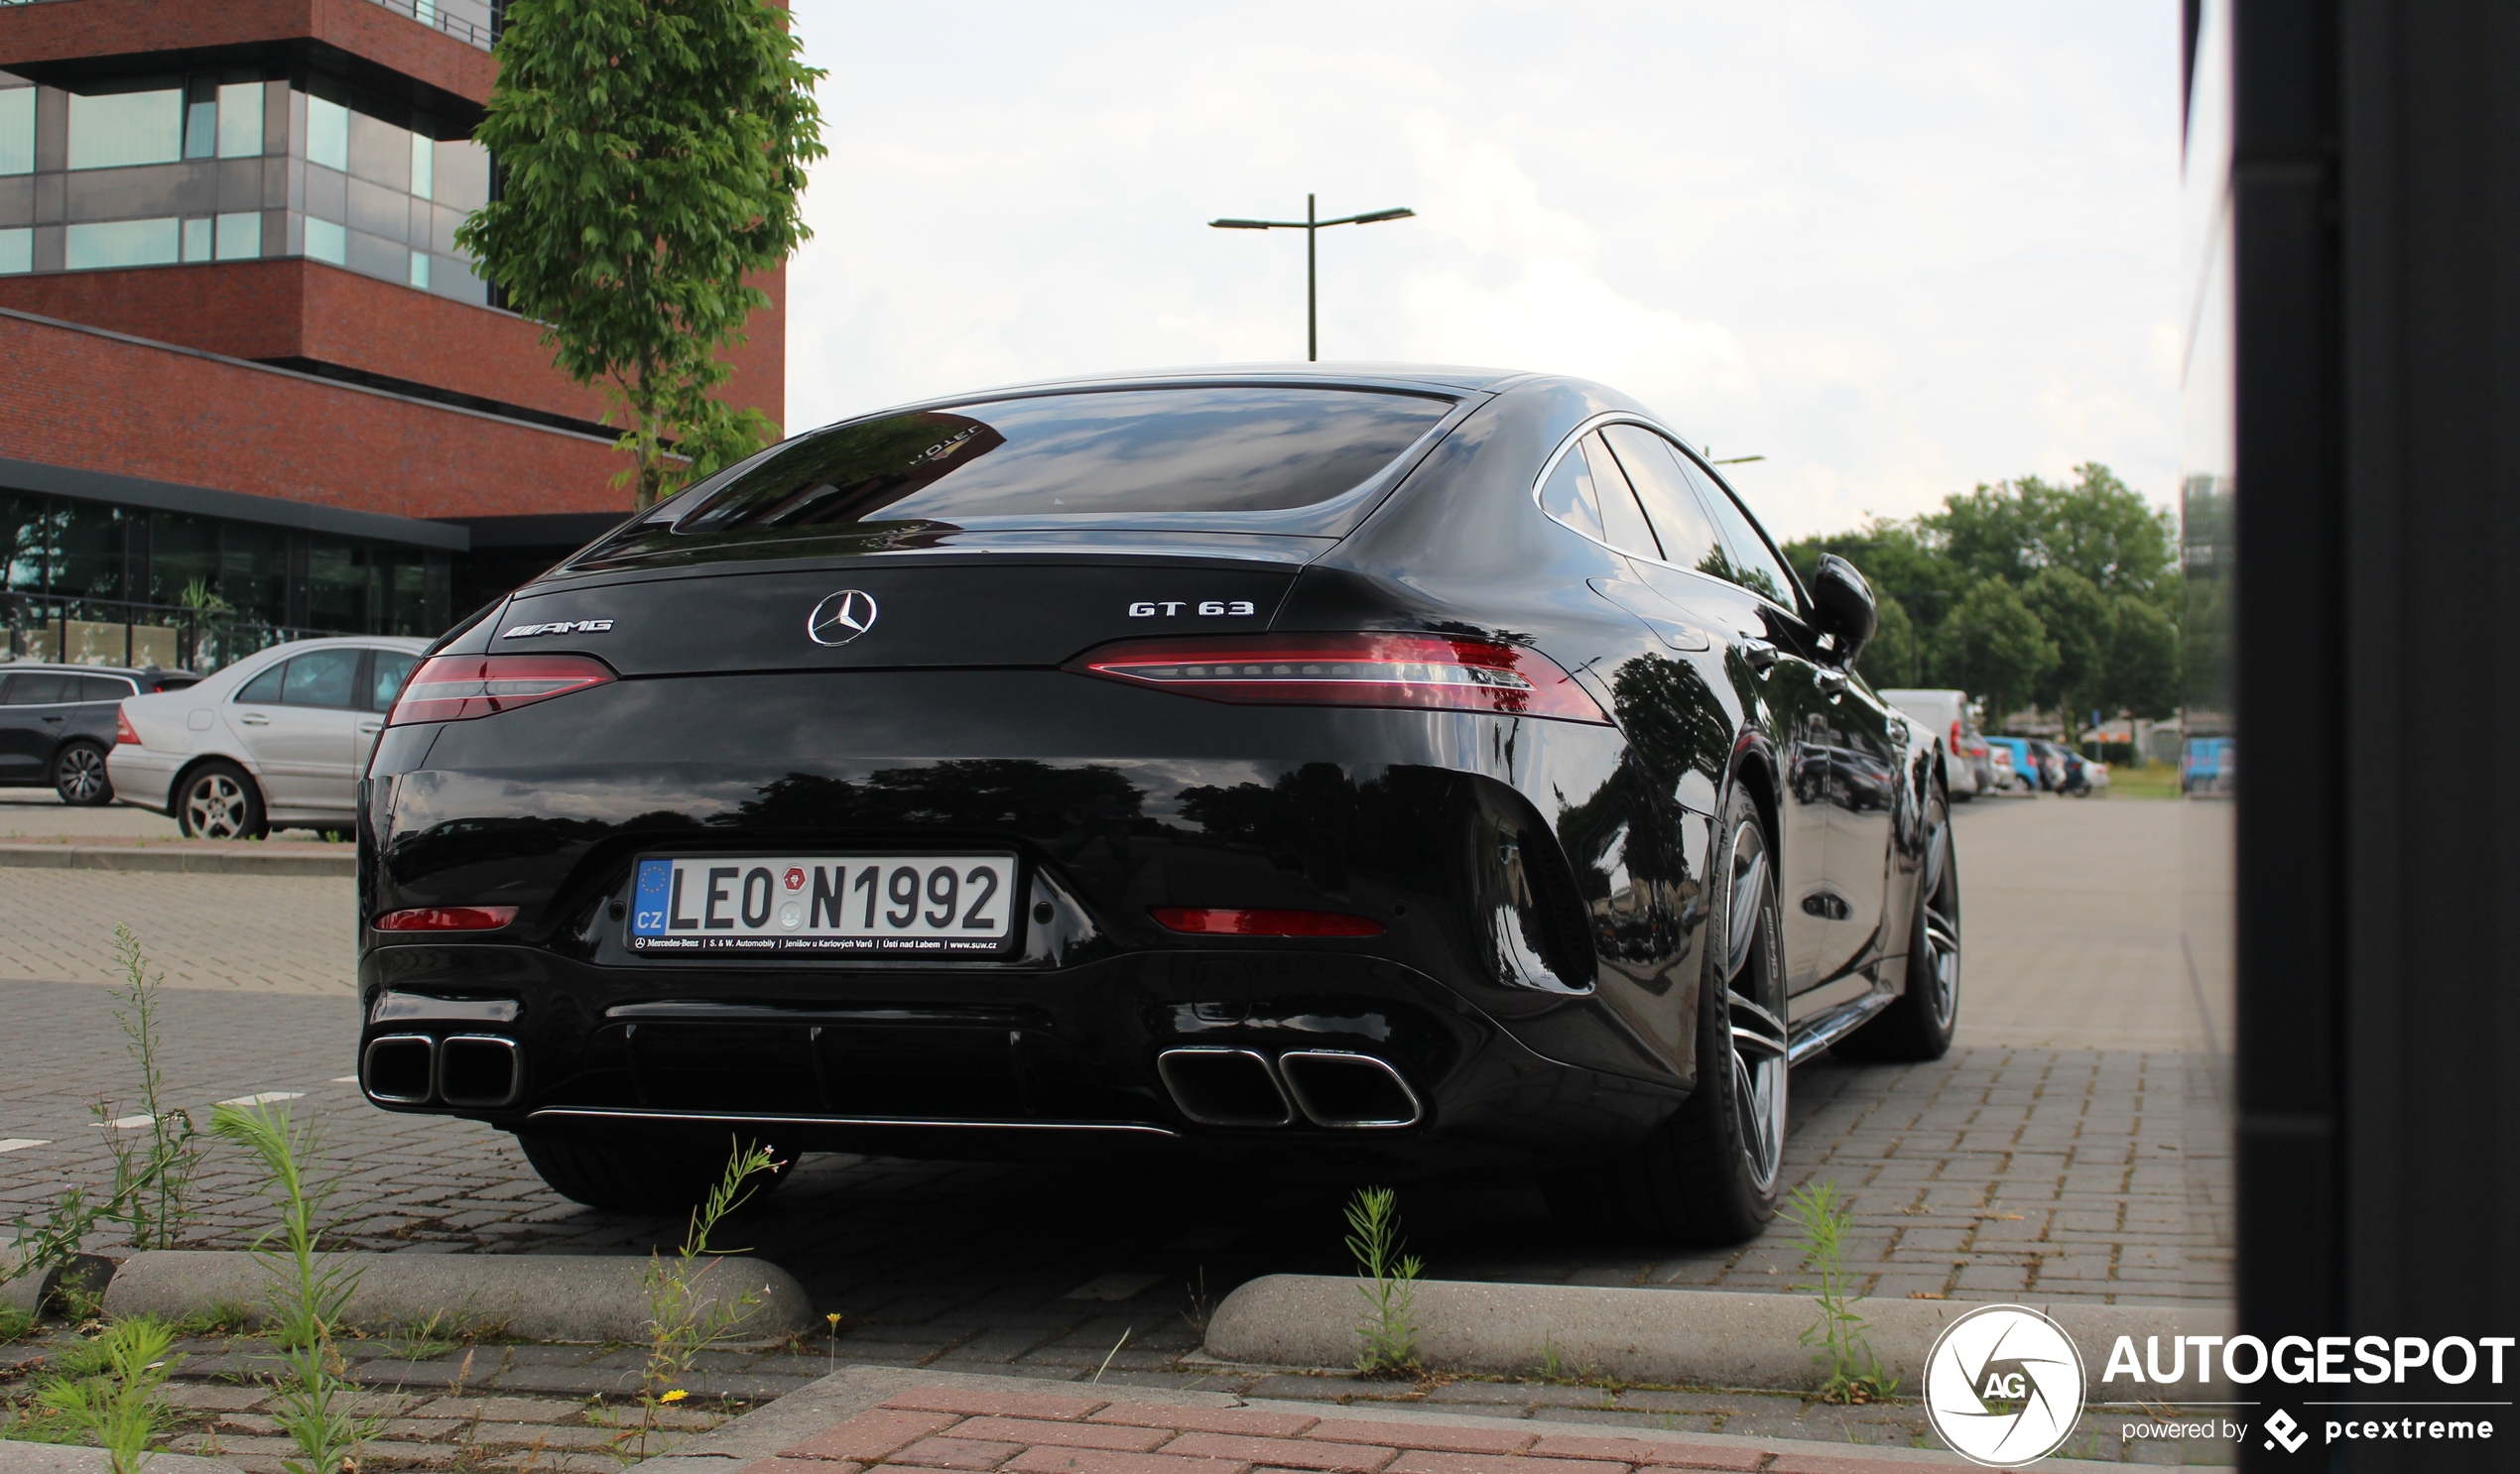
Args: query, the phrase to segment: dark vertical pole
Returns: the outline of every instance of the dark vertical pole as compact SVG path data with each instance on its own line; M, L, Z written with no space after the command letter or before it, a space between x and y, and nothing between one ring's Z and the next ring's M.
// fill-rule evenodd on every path
M1307 222L1307 268L1308 361L1318 361L1317 269L1316 242L1318 233L1316 195L1308 193Z

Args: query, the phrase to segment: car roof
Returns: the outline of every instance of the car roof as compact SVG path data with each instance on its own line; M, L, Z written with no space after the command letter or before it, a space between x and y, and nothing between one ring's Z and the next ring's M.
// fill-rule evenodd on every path
M135 679L158 678L173 676L192 676L191 672L175 668L161 668L154 670L91 665L30 662L0 662L0 676L23 672L38 672L52 674L105 675L128 676Z

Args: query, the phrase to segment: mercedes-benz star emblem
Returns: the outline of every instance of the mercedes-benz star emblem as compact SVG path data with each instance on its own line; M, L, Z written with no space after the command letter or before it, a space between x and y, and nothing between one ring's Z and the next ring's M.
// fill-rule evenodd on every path
M846 589L829 594L817 605L809 616L808 629L810 638L819 644L829 646L843 645L866 633L875 622L878 612L876 601L869 593L855 589Z

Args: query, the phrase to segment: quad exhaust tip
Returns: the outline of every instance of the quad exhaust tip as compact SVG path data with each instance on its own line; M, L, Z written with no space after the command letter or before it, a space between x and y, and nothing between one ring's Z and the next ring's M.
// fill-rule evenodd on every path
M1316 1126L1332 1129L1395 1129L1416 1125L1424 1116L1423 1104L1395 1067L1375 1056L1341 1050L1301 1050L1282 1053L1274 1064L1257 1050L1214 1046L1192 1046L1165 1050L1157 1059L1158 1074L1184 1116L1198 1125L1248 1129L1270 1129L1293 1125L1299 1113Z
M1346 1129L1394 1129L1415 1125L1424 1115L1422 1103L1395 1067L1379 1057L1347 1051L1323 1049L1286 1052L1279 1057L1279 1068L1299 1108L1318 1126Z
M362 1054L361 1079L367 1095L380 1102L403 1105L442 1104L467 1108L497 1108L515 1104L522 1096L521 1054L514 1041L496 1036L453 1036L441 1040L426 1035L382 1036L370 1042Z

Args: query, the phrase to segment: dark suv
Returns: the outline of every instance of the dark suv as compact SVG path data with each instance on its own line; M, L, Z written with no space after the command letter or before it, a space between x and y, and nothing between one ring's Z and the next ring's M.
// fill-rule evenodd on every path
M53 787L65 803L86 806L106 804L114 798L105 760L116 739L119 702L132 695L181 688L199 679L189 673L160 670L15 664L0 668L0 787Z

